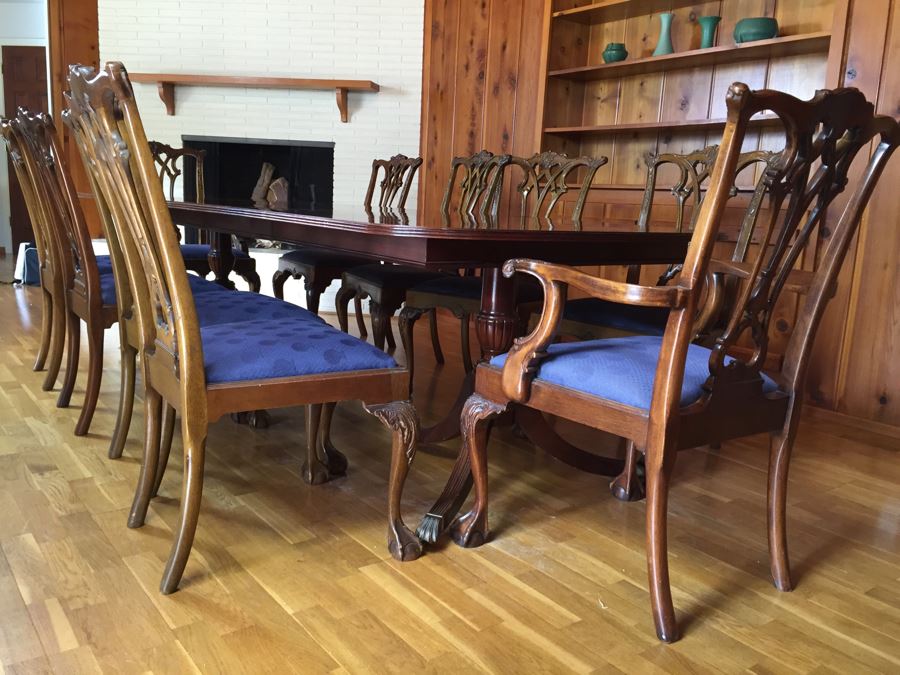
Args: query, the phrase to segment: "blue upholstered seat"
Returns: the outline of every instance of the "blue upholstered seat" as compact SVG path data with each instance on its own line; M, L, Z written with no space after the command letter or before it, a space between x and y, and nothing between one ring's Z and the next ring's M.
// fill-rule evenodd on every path
M397 367L394 359L374 346L330 326L316 317L312 319L301 315L273 323L269 320L234 322L201 328L207 383L220 383Z
M108 255L97 255L96 260L97 266L100 273L108 272L112 272L112 268L111 257Z
M188 279L191 290L194 295L210 293L230 293L231 291L216 283L192 274L188 274ZM104 305L112 305L116 304L116 294L113 274L111 270L107 271L100 269L100 280L101 300Z
M428 280L449 275L438 272L428 271L421 268L403 265L381 264L370 264L352 268L348 273L348 276L355 277L385 287L406 289Z
M338 267L350 267L362 264L360 258L327 250L310 247L288 251L281 256L279 263L288 263L302 265L328 265Z
M641 409L649 409L662 338L657 336L630 336L618 338L553 344L548 347L548 356L540 362L536 379ZM702 387L709 376L709 348L691 344L688 350L680 404L684 407L698 400L703 392ZM777 390L777 384L767 376L763 375L763 390L768 393ZM490 363L502 367L506 360L506 353L493 358ZM726 362L734 360L727 357Z
M202 293L194 296L198 322L201 327L230 323L265 320L273 322L273 329L284 320L303 319L313 321L319 324L324 324L324 320L305 309L293 304L254 292L226 291L222 294Z
M481 278L472 276L459 276L447 275L428 280L411 287L410 292L430 293L438 295L444 295L476 300L481 298ZM518 302L533 302L542 299L543 291L538 281L532 277L523 277L518 284L517 296Z
M183 259L187 261L206 260L211 248L210 244L183 244L180 246ZM250 258L249 254L236 247L231 250L235 258Z
M602 326L643 335L661 336L664 332L669 313L668 308L645 307L616 303L594 298L583 298L567 301L563 315L564 319L598 326Z

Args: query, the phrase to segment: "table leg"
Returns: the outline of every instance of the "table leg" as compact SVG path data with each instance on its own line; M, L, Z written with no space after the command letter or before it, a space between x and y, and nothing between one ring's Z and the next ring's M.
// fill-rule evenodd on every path
M212 232L210 250L208 256L208 260L210 268L214 273L216 278L216 282L229 289L234 289L235 284L228 278L234 266L234 259L232 245L231 235L218 232Z
M499 268L482 269L482 286L481 309L476 319L476 330L482 353L486 359L507 352L512 345L516 332L518 317L515 310L515 281L504 276ZM472 486L472 479L466 445L462 445L449 479L441 495L420 523L416 533L424 542L435 542L462 506ZM441 422L423 432L422 437L424 441L448 440L459 435L459 420L463 405L474 390L474 376L466 378L461 392L449 415Z

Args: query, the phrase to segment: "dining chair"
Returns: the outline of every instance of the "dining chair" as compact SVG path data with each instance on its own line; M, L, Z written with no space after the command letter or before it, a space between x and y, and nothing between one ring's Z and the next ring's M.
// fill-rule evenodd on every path
M6 144L11 163L18 179L32 226L39 258L42 312L41 339L33 367L34 371L46 370L41 390L50 391L55 386L61 367L65 348L66 328L66 312L65 283L69 270L65 269L66 258L63 254L62 243L49 225L48 206L38 195L35 188L36 182L25 159L23 140L17 130L13 119L1 119L0 132Z
M199 204L205 204L205 150L184 147L176 148L158 141L150 141L150 146L159 177L170 202L175 200L175 186L178 179L188 167L187 157L193 163L195 174L195 201ZM187 269L205 278L213 271L209 261L211 246L208 240L208 233L202 231L201 238L205 240L195 244L181 244L180 248ZM245 280L253 292L259 292L261 288L261 281L256 269L256 262L250 255L247 243L242 241L240 246L235 246L232 250L234 272ZM180 240L181 232L176 228Z
M306 293L307 309L317 314L321 293L347 270L372 263L369 259L310 247L300 247L285 254L280 258L278 268L273 278L274 295L283 300L284 285L288 278L303 279ZM373 203L376 186L380 189L376 208L381 214L397 208L401 212L405 208L413 181L422 161L419 157L411 158L400 153L388 159L373 159L370 178L363 204L365 210L374 216ZM361 338L366 338L367 332L362 313L362 296L354 297L356 318Z
M576 199L571 204L573 221L580 221L589 190L597 171L609 160L605 157L592 158L588 157L573 158L547 150L527 158L508 156L496 165L496 173L492 176L478 175L475 180L466 174L459 203L466 203L466 186L472 183L481 184L490 195L481 203L480 214L487 219L487 224L497 217L504 173L518 167L522 176L514 188L520 199L520 212L524 223L531 219L540 219L551 224L554 209L573 184L569 182L573 172L582 172ZM399 317L398 326L407 359L411 385L414 371L414 351L413 330L415 324L424 313L434 318L437 309L447 310L460 321L461 352L464 371L469 374L473 368L470 345L470 317L479 313L481 296L481 278L468 274L440 277L413 286L405 293L405 303ZM518 309L525 324L531 307L538 308L543 293L538 284L526 281L517 287ZM451 195L455 182L456 167L472 167L471 159L456 158L445 193L444 208L450 208Z
M490 421L514 402L630 439L646 458L646 548L651 609L658 638L669 643L679 638L669 581L667 543L667 499L677 451L768 431L771 435L767 502L770 566L777 589L792 590L785 524L787 477L792 445L798 429L810 349L837 277L866 205L887 162L900 140L900 125L891 117L874 115L874 108L857 89L821 90L808 102L777 91L754 91L736 82L727 92L727 122L706 195L701 204L688 252L677 278L665 286L624 283L598 277L568 267L531 260L508 260L504 274L528 273L540 280L546 295L544 310L536 330L515 342L510 351L477 368L475 393L467 400L460 420L476 493L472 509L451 524L451 537L462 546L478 546L488 538L487 430ZM765 170L770 206L758 233L759 250L753 262L709 264L732 185L750 118L764 111L774 113L784 125L786 146ZM668 308L669 315L663 336L634 336L574 343L553 344L570 286L604 300L637 306ZM776 371L764 372L774 308L805 249L815 247L816 232L825 248L811 278L784 356ZM694 326L708 271L741 282L723 330L711 348L693 344ZM847 187L850 167L859 153L868 160L838 218L824 222L830 204ZM750 351L734 351L739 339L750 343Z
M163 402L180 413L184 456L184 471L179 522L160 587L163 594L177 590L189 556L199 515L208 424L231 411L306 405L307 453L302 472L308 483L323 482L329 475L330 439L317 432L337 400L363 400L365 408L391 430L393 438L389 488L388 546L393 557L405 561L419 556L422 545L403 523L400 513L402 487L415 451L418 429L415 410L405 398L407 373L382 351L331 326L304 309L274 299L283 309L263 320L225 323L201 328L178 243L126 72L121 63L109 63L104 70L72 65L69 75L72 117L88 153L88 165L120 231L131 237L140 260L126 259L131 282L141 275L148 295L137 303L142 369L145 379L148 434L138 487L128 523L132 528L143 525L153 489L163 470L159 448L152 440L159 437L159 411Z
M653 209L660 186L660 171L673 181L667 191L672 195L674 223L672 229L677 232L692 230L719 146L709 146L689 153L648 153L646 157L647 177L636 228L640 232L650 231ZM668 315L667 308L630 306L606 301L593 297L568 299L558 329L558 334L585 340L636 334L663 335ZM736 181L730 193L736 197L741 176L759 171L745 211L733 251L733 261L744 261L766 191L765 172L758 170L774 158L774 153L758 150L740 154L736 170ZM680 265L670 265L658 276L657 285L664 285L672 280L680 269ZM641 266L629 266L626 271L626 283L640 283ZM702 331L711 317L698 317L698 329ZM533 313L528 327L532 330L539 318L539 313Z

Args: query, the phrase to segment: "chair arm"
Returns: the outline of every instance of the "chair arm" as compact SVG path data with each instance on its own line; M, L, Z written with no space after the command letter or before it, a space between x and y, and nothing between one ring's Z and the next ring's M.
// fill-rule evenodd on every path
M511 277L517 272L530 274L539 280L543 288L545 298L541 317L535 329L527 336L516 339L507 356L501 379L504 394L517 403L526 401L530 394L530 383L541 359L546 356L546 348L553 341L564 310L568 287L573 286L597 298L616 303L676 309L686 306L690 290L677 285L660 287L631 284L599 278L570 267L526 259L513 259L506 262L503 267L505 277Z

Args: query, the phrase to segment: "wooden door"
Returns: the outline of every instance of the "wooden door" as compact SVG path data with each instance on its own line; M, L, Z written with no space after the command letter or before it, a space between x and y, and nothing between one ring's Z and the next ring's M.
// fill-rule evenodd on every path
M5 105L4 116L8 118L14 117L19 106L23 106L32 112L49 112L46 52L45 47L16 46L2 46L3 88ZM9 168L9 189L11 210L10 219L13 249L14 252L22 241L33 241L32 228L22 193L14 170L8 158Z

